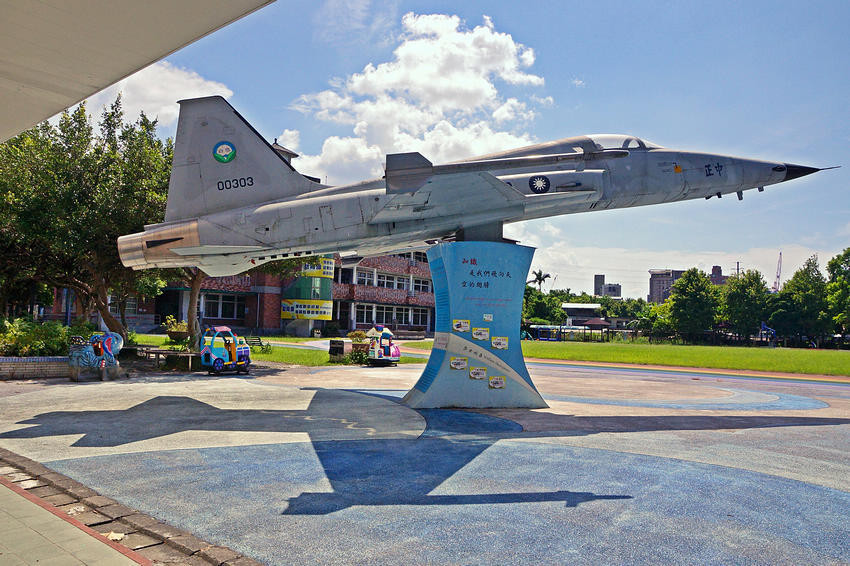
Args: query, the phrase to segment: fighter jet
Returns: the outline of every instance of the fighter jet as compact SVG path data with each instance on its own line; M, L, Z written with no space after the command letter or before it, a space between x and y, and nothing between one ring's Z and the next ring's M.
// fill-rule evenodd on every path
M665 148L634 136L608 134L573 137L436 166L419 153L388 154L384 178L332 187L296 171L283 153L275 149L223 98L216 96L180 101L180 112L164 223L145 226L144 232L119 237L118 246L123 265L136 269L196 266L212 276L234 275L275 259L339 253L345 263L356 263L360 258L422 247L442 241L461 240L501 241L503 224L544 217L736 194L740 200L745 190L759 189L822 170L814 167Z

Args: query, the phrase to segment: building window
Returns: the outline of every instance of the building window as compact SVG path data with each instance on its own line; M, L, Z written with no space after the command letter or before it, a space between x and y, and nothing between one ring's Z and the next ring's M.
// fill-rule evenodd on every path
M399 289L407 290L409 287L409 279L406 277L400 276L396 278L396 288Z
M377 305L375 308L375 324L388 324L392 323L393 318L394 314L394 307L390 306Z
M373 273L370 271L363 271L357 270L357 285L373 285Z
M394 276L390 275L382 274L377 274L377 281L376 285L379 287L390 288L395 288L395 282L396 280Z
M357 304L355 312L355 319L357 323L368 324L372 322L373 307L370 305Z
M125 315L134 315L138 313L138 300L136 296L127 297L125 311ZM118 308L118 297L110 295L109 298L109 312L112 314L120 314Z
M311 285L311 299L322 299L321 292L321 278L313 278Z
M410 325L409 318L409 307L397 307L395 313L395 319L399 325Z
M419 262L427 263L427 254L424 252L420 252L416 251L418 252L412 252L413 256L413 259Z
M414 278L414 292L431 293L431 281L424 279Z
M245 315L245 295L217 294L206 294L204 297L204 317L209 318L232 319L242 319Z
M413 308L412 319L412 326L427 326L428 322L428 308Z

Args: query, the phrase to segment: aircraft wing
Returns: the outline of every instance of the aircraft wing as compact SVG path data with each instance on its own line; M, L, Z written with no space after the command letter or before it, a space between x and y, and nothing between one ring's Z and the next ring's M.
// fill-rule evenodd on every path
M395 193L389 201L368 223L373 224L408 221L478 212L482 202L487 202L487 208L495 210L514 207L521 208L526 198L522 193L487 172L480 171L465 173L448 173L431 175L420 188L412 192Z

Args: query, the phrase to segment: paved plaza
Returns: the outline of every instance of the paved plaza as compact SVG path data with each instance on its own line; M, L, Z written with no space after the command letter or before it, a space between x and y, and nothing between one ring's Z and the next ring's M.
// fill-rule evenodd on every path
M38 462L132 508L265 564L313 564L766 563L830 564L850 561L850 384L844 378L794 379L641 368L530 362L529 371L550 407L537 410L412 410L397 402L423 371L420 364L386 368L258 368L251 377L161 373L112 382L71 383L64 381L0 382L0 447Z

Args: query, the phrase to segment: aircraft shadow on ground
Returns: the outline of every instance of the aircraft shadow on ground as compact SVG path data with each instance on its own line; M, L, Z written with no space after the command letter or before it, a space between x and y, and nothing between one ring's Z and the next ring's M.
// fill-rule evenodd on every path
M431 494L477 457L501 439L594 434L600 432L743 429L789 426L820 426L850 423L850 419L832 418L761 416L581 416L534 412L534 417L545 431L526 432L514 421L474 412L458 410L419 410L428 426L419 438L383 438L347 440L329 440L328 429L357 427L358 423L339 414L341 391L317 389L307 410L221 409L186 396L159 396L124 410L83 411L57 411L44 413L18 423L32 426L0 434L0 439L29 439L74 434L83 435L72 445L82 447L114 447L186 431L307 432L333 492L306 492L289 500L283 514L325 514L357 505L451 505L535 502L563 502L569 507L596 500L631 499L629 495L601 495L563 490L472 494ZM519 417L527 410L508 413Z

